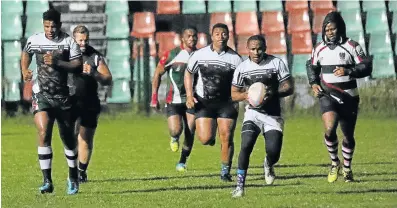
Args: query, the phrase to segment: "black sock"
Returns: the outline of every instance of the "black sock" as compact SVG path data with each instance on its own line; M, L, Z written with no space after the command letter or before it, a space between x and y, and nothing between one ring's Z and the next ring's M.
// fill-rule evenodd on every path
M52 168L48 169L42 169L43 177L45 181L47 180L51 182L52 182L51 169Z
M88 163L86 164L83 163L79 161L78 168L80 171L86 171L88 167Z
M186 163L186 161L189 156L191 152L191 150L186 150L182 148L181 155L179 162L180 163Z
M77 167L71 168L70 166L69 168L69 175L70 179L75 180L77 180L78 176L78 171Z

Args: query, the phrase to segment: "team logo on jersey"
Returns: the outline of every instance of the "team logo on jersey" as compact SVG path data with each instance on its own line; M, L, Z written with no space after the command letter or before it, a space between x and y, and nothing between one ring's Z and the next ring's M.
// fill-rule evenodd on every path
M179 72L181 70L181 66L176 66L178 67L174 70L177 72Z
M346 53L343 52L339 53L339 55L340 59L344 60L345 58L345 54Z

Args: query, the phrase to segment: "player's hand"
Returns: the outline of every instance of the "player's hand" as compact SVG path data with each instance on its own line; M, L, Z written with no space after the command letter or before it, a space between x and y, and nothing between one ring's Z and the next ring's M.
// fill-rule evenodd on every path
M344 76L346 75L345 68L343 67L336 67L333 72L335 76L339 77Z
M157 93L153 93L152 96L150 104L150 107L156 110L159 110L160 109L159 100L158 102L158 97Z
M32 80L33 75L33 71L29 69L25 70L22 70L23 80L26 82L28 82Z
M312 90L315 97L320 97L322 93L323 90L322 90L321 86L317 84L314 84L310 87L312 87Z
M52 52L47 51L46 55L45 53L43 57L44 59L44 64L51 66L55 64L55 60Z
M186 101L186 105L188 109L190 109L194 108L195 104L196 102L197 104L197 102L193 96L188 96Z
M82 72L83 74L92 75L92 70L93 72L91 65L87 64L87 63L86 61L83 65L83 71Z

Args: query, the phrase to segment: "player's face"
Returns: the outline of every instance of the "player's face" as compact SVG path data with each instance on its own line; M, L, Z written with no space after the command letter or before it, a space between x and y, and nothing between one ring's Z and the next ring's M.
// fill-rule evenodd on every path
M189 29L187 30L185 30L182 37L182 41L184 45L185 46L189 48L195 48L198 40L197 31Z
M259 63L261 62L264 56L265 51L266 49L264 45L261 41L257 40L252 40L248 42L247 47L247 48L249 52L249 56L251 60L252 61L258 64Z
M332 42L336 40L337 38L337 33L338 31L335 23L329 23L326 25L325 32L326 36L328 40Z
M59 34L61 26L61 23L58 23L58 25L53 21L48 20L44 20L43 23L45 35L47 38L51 40L57 37Z
M212 34L211 38L214 45L218 47L222 47L226 46L229 38L229 35L226 29L222 28L215 28L212 33Z
M75 33L74 36L75 40L80 47L80 49L83 53L84 51L85 53L86 47L88 44L88 40L89 42L87 34L77 33Z

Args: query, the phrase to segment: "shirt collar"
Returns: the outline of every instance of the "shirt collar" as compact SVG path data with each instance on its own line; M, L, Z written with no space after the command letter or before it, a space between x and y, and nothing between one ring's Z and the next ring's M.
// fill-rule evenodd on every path
M228 48L230 47L226 46L226 49L219 54L214 50L213 45L214 44L210 44L210 50L215 53L219 55L223 55L224 54L230 49Z

